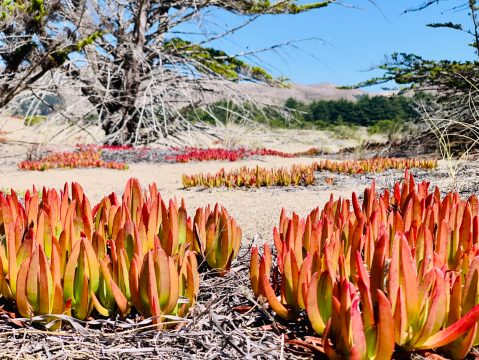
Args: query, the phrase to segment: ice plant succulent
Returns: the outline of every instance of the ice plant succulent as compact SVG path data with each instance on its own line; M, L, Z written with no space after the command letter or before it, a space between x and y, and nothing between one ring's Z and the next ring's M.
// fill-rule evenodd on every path
M179 290L179 275L175 264L173 258L167 255L165 251L160 248L151 250L145 255L144 262L140 265L135 258L132 264L131 279L132 301L138 311L145 317L152 317L153 323L157 325L161 328L162 324L167 318L168 315L172 315L177 307L180 293Z
M183 256L175 256L175 262L177 266L179 277L179 292L180 300L184 300L178 302L177 306L174 311L174 314L183 317L187 315L189 310L195 303L199 293L200 279L198 271L198 264L196 259L196 255L193 251L186 250Z
M234 187L255 187L278 186L293 186L312 185L314 182L314 168L310 166L293 165L290 169L285 168L269 169L259 167L253 168L249 168L243 167L235 171L227 172L223 169L214 175L207 174L187 175L183 175L182 180L183 186L186 188L200 186L209 188L225 186L229 188Z
M72 252L68 259L65 270L63 282L64 296L65 301L71 303L71 314L78 319L83 320L89 316L94 306L98 303L96 296L99 284L99 269L97 257L88 239L81 237L72 248Z
M375 295L377 301L376 306L373 306L372 297L368 284L361 283L359 294L356 287L344 278L335 286L332 304L332 312L331 317L328 321L323 336L323 345L326 355L331 359L343 358L360 359L390 359L394 351L394 328L393 315L387 297L378 289ZM359 306L362 302L362 312Z
M392 193L386 191L378 196L374 184L365 190L362 203L354 192L351 201L330 199L321 211L314 209L306 219L300 219L297 215L287 218L283 209L278 227L273 230L276 262L268 245L264 245L263 256L254 246L251 255L250 276L253 293L257 296L263 296L278 316L291 321L301 317L305 308L312 329L323 337L323 348L328 358L386 359L391 357L396 346L408 351L437 348L454 360L463 358L478 341L477 326L479 311L478 281L479 277L479 205L475 195L464 201L457 194L451 193L442 198L437 188L431 193L427 182L416 184L413 177L406 172L404 180L394 186Z
M235 220L230 216L225 208L216 204L212 212L209 206L197 210L194 220L194 228L193 249L199 253L206 261L210 268L218 271L221 276L229 271L232 262L237 256L241 244L242 234L241 228L237 225Z
M166 157L167 160L173 160L176 162L205 161L220 160L224 160L233 162L241 159L256 156L275 156L287 158L294 157L294 155L274 150L267 149L249 150L244 148L232 149L211 148L207 149L199 148L187 147L180 150L178 154Z
M414 168L435 169L438 161L432 160L406 159L396 159L379 158L370 160L338 161L324 160L307 165L294 165L289 168L268 169L259 167L253 168L242 167L240 169L227 172L223 168L215 174L208 174L182 175L182 185L186 188L201 186L207 188L219 187L224 186L229 188L238 187L257 187L280 186L308 186L314 184L314 173L317 171L328 171L340 173L348 173L353 174L375 172L380 172L390 169L409 169Z
M195 161L229 161L231 162L247 158L259 156L273 156L287 158L295 157L297 155L270 149L260 149L252 150L244 148L229 149L219 148L204 148L188 147L180 148L176 147L164 148L160 148L125 146L118 146L104 145L100 146L94 145L86 145L78 144L77 147L80 151L95 151L99 152L104 160L109 159L122 159L136 162L141 161L172 162L183 163Z
M21 265L18 272L16 287L16 302L18 310L21 316L28 317L32 317L35 315L58 314L62 314L64 310L63 292L61 284L61 280L59 264L58 250L55 248L51 264L48 260L45 253L39 244L30 256Z
M38 160L24 160L17 165L20 170L35 170L40 171L58 168L86 168L97 167L121 170L129 169L125 163L108 162L101 160L101 152L91 149L86 150L71 152L51 153Z
M198 271L197 255L203 257L206 253L197 254L194 250L193 223L182 200L179 206L176 200L165 203L154 184L145 192L137 179L131 179L127 182L123 196L118 197L114 194L104 197L93 209L81 186L74 182L59 192L44 188L40 194L35 188L26 192L22 202L14 191L7 195L0 193L0 292L5 301L15 302L18 313L24 317L53 314L65 314L83 320L93 315L126 317L133 308L144 316L151 316L160 329L168 317L179 319L186 316L198 297L200 277ZM227 271L238 250L242 232L224 208L217 207L207 218L208 230L208 246L219 252L213 263L223 273ZM56 322L50 329L58 328L62 323Z
M298 312L305 307L304 291L303 287L308 285L309 279L311 276L311 261L310 257L305 261L298 259L294 250L290 249L285 249L285 253L278 252L278 265L273 272L272 286L270 282L271 270L271 251L268 245L265 244L263 254L260 258L258 250L255 246L252 251L251 262L251 272L250 277L253 289L256 296L262 296L266 297L273 310L281 317L285 319L294 319L298 317ZM277 289L280 293L279 300L276 294ZM278 278L279 274L282 277L280 282Z
M259 257L258 248L253 248L251 260L251 279L254 292L256 296L262 295L267 298L274 311L284 318L290 319L296 317L300 311L306 309L308 289L315 274L321 279L321 302L326 306L331 300L331 294L325 298L328 286L332 288L340 262L340 237L347 239L350 246L356 246L359 241L359 234L362 230L363 223L350 223L350 218L354 215L349 212L349 200L330 200L321 214L317 208L304 219L293 213L292 218L288 218L283 210L280 217L279 226L274 228L273 233L274 244L277 254L277 264L271 272L271 251L268 245L264 246L263 257ZM322 314L322 325L316 326L320 334L323 330L328 318L323 315L331 312L325 310ZM349 265L344 265L344 257L342 263L344 272L350 273ZM276 294L279 290L279 300Z
M369 160L360 160L340 161L324 160L314 163L314 165L317 171L328 171L340 173L348 173L352 174L365 173L369 173L373 172L378 173L390 169L410 169L414 168L433 169L437 168L437 160L413 159L387 158L374 158Z

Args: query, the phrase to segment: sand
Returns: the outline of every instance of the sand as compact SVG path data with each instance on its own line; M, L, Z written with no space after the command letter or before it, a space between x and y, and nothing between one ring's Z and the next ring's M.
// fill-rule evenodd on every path
M79 182L93 205L103 197L113 192L121 195L128 178L137 177L145 189L151 183L155 181L164 199L184 197L189 215L193 216L197 208L210 204L221 203L237 221L242 228L246 241L271 241L273 227L277 224L282 207L290 213L294 211L304 216L317 206L323 206L332 193L335 197L350 197L353 190L360 194L376 175L355 176L331 174L318 174L317 185L311 187L289 188L235 189L229 190L224 188L207 190L182 188L181 175L203 172L214 173L222 168L235 169L244 166L253 167L257 165L270 168L295 164L309 164L320 159L307 157L293 158L265 157L234 162L200 162L181 164L158 164L146 163L130 164L130 168L125 171L102 169L63 169L42 171L19 171L15 163L24 159L30 146L21 142L20 133L24 138L36 132L30 127L23 127L17 120L3 124L11 132L3 136L9 141L0 145L0 190L13 189L18 192L22 192L32 187L33 183L39 189L43 187L62 189L65 182ZM303 150L310 147L314 139L325 138L325 133L297 131L291 132L280 131L276 133L266 132L256 132L250 138L263 141L267 147L290 152ZM70 148L77 142L88 142L88 135L81 137L77 134L74 138L47 145L47 147L61 149ZM389 187L402 176L402 172L395 171L382 175L382 187ZM422 176L444 182L448 181L446 175L437 180L437 173L422 174ZM325 184L324 177L334 176L334 185ZM36 137L47 136L38 130ZM346 141L338 146L350 146ZM446 166L442 164L442 175Z
M2 175L0 179L0 189L7 189L12 188L16 191L24 191L30 188L34 183L37 188L47 187L61 189L65 182L79 182L93 205L103 197L113 192L121 194L128 179L134 177L139 179L143 187L147 188L148 184L155 182L164 198L184 198L189 215L194 215L194 211L199 207L218 202L226 208L242 228L246 238L251 239L257 234L268 242L271 238L273 226L277 224L282 208L305 215L316 206L321 206L329 199L330 191L319 191L315 188L290 188L252 189L248 190L238 189L231 190L223 189L201 190L194 189L190 190L182 189L181 178L182 173L190 174L207 171L214 172L222 168L231 169L243 166L254 166L258 165L267 167L286 166L295 163L307 164L312 163L315 159L307 158L286 159L274 157L269 157L259 160L251 160L232 162L206 162L182 164L132 164L128 170L120 171L105 169L65 169L29 172L20 171L11 165L2 169ZM336 196L351 196L351 189L334 186L330 190Z
M255 160L245 160L234 162L201 162L182 164L151 164L147 163L131 164L129 169L125 171L102 169L69 169L49 170L42 172L21 171L17 169L16 163L26 158L27 152L36 148L54 150L63 150L72 149L75 143L91 143L95 133L95 140L101 139L101 133L93 127L86 133L74 128L65 129L59 125L24 126L21 119L13 118L0 119L0 129L7 133L1 136L7 139L7 143L0 143L0 189L6 190L12 188L19 193L31 188L34 183L37 188L62 188L65 182L80 182L92 204L112 192L122 193L127 180L132 177L137 177L146 189L149 183L155 182L164 198L184 198L189 215L193 216L197 208L210 204L220 203L235 217L242 228L245 238L271 240L273 227L277 222L282 208L305 215L315 207L323 205L332 191L335 196L351 196L351 189L334 186L328 191L320 191L316 188L281 188L238 190L217 189L209 190L182 190L181 175L203 172L216 172L222 168L231 169L247 166L279 167L295 164L309 164L317 160L312 158L289 158L265 157ZM328 151L355 145L363 134L356 139L338 139L325 131L281 130L272 132L238 127L230 124L219 130L225 143L231 145L253 147L266 147L288 152L303 151L313 147L322 147ZM191 139L188 145L204 146L208 139Z

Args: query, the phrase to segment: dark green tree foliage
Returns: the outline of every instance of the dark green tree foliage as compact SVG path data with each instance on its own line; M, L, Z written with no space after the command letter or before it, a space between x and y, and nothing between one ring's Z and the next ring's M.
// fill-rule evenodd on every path
M291 109L298 110L305 122L312 123L319 126L338 125L346 124L347 125L371 126L379 121L384 120L413 121L417 119L417 114L413 107L413 99L402 96L394 96L390 97L380 96L360 96L356 102L345 100L318 100L306 105L300 102L293 103L289 99L285 105L295 105Z
M434 91L439 100L450 100L452 96L464 95L474 89L479 80L479 62L475 61L467 61L463 62L450 60L433 61L424 59L420 56L414 54L396 53L389 56L387 62L378 67L385 71L381 77L374 78L353 86L356 88L387 83L392 81L405 86L404 90L409 89L417 89L423 91Z
M407 89L414 88L427 91L432 90L438 94L439 100L451 101L451 96L461 96L475 89L479 75L479 64L478 60L479 54L479 6L477 0L427 0L415 8L407 10L404 13L422 11L432 6L443 6L445 10L465 13L464 23L460 24L449 21L427 24L428 27L462 32L468 35L471 40L467 45L475 49L476 58L469 61L457 61L453 59L446 59L438 61L425 59L419 55L398 52L386 57L386 61L377 68L384 71L383 75L355 85L349 88L357 88L387 83L393 81Z
M379 68L384 71L382 76L360 83L356 87L388 83L392 80L406 89L414 89L428 92L434 96L433 101L424 102L418 107L425 125L423 131L415 136L423 146L432 150L439 148L443 156L458 155L470 152L479 146L479 125L477 114L479 107L479 89L477 85L479 81L479 6L477 0L427 0L418 7L407 11L422 11L431 6L443 6L445 10L450 10L464 14L464 21L457 23L446 21L426 25L444 31L450 30L464 33L469 36L468 46L474 48L475 56L468 61L459 61L452 59L446 59L438 61L426 59L416 54L394 53Z
M403 96L371 96L360 96L356 102L345 100L318 100L307 104L290 97L284 104L284 108L271 106L260 109L251 104L236 105L227 101L219 101L205 108L189 113L189 118L192 122L198 119L210 123L218 122L225 123L232 117L243 117L255 120L256 122L268 124L274 127L310 127L325 128L337 125L364 126L369 127L386 120L401 123L416 121L419 117L413 106L415 99Z

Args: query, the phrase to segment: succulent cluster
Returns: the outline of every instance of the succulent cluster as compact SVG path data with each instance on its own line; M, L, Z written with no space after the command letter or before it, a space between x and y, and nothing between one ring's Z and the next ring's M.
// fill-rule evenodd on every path
M312 147L308 149L307 150L294 153L295 157L310 156L316 156L324 154L326 151L316 147Z
M363 173L378 173L390 169L410 169L414 168L431 169L435 169L437 166L437 160L413 159L389 158L373 158L375 159L363 160L337 161L325 160L315 163L316 171L323 171L323 170L340 173L358 174Z
M264 297L279 317L294 321L304 315L308 318L312 329L322 337L322 347L328 358L375 359L389 359L397 348L407 351L434 349L452 359L463 359L473 346L479 344L478 321L479 317L479 203L476 195L464 200L456 193L449 193L442 199L438 188L430 192L428 182L415 184L413 176L406 173L404 182L395 184L393 192L386 191L378 197L374 184L365 190L362 204L354 192L351 199L330 199L321 211L317 207L303 220L294 213L290 219L283 209L278 227L273 230L275 258L269 246L265 245L261 255L257 246L252 249L250 276L253 292L258 297Z
M248 150L244 148L233 149L231 150L218 148L206 149L202 148L186 147L178 154L169 156L165 159L181 163L193 161L210 161L214 160L231 161L231 162L255 156L275 156L287 158L295 157L295 155L269 149Z
M406 159L384 158L375 158L377 159L365 160L339 161L324 160L308 165L293 165L290 169L284 168L267 169L259 167L253 168L242 167L238 170L233 170L228 172L222 169L214 175L201 173L192 175L182 175L182 183L185 188L195 187L199 186L207 188L220 187L225 186L229 188L236 187L256 187L279 186L308 186L314 184L314 175L315 171L327 171L353 174L375 172L380 172L390 169L409 169L414 168L433 169L437 167L437 160ZM330 178L325 181L331 184Z
M314 182L314 167L310 166L293 165L290 169L286 168L280 168L268 169L259 167L253 168L242 167L238 170L228 172L222 169L214 175L207 174L185 175L182 176L182 183L185 188L200 186L209 188L225 186L229 188L234 187L254 187L277 186L289 186L312 185Z
M123 163L113 162L108 162L103 160L99 151L92 149L85 149L85 150L70 152L58 152L49 154L38 160L25 160L19 163L18 164L18 168L22 170L34 170L41 171L49 169L62 168L95 168L97 167L121 170L129 169L127 165Z
M194 161L212 161L216 160L223 161L235 161L256 156L276 156L288 158L298 156L295 154L290 154L279 151L268 149L249 150L244 148L231 149L217 148L205 148L187 147L181 148L177 147L163 148L123 146L103 145L89 145L77 144L77 148L81 151L88 150L93 150L100 151L101 155L104 160L118 160L132 162L139 162L143 161L156 162L169 162L184 163Z
M89 148L94 147L97 149L101 150L118 151L125 151L135 149L148 150L152 149L149 147L142 147L138 148L133 146L134 145L110 145L106 144L97 146L92 145L88 145L78 144L77 146L80 148Z
M195 303L199 290L198 259L224 275L238 252L242 235L240 229L224 208L217 206L198 209L193 221L187 214L183 200L180 205L175 201L164 202L155 184L150 185L148 192L143 192L137 179L129 179L121 200L113 193L92 208L80 185L72 182L70 194L68 184L59 194L56 190L44 189L40 194L35 188L26 192L22 203L14 191L7 195L0 192L0 284L0 292L3 298L14 303L19 314L24 317L52 314L66 314L84 320L94 312L102 316L118 314L124 318L133 308L144 317L150 317L160 329L168 319L186 316L190 307ZM58 321L55 328L61 325Z
M105 144L101 145L91 144L76 144L76 148L80 151L92 150L101 151L101 150L108 151L119 151L117 152L134 150L137 151L149 151L152 149L149 147L144 146L140 147L136 147L132 145L111 145Z

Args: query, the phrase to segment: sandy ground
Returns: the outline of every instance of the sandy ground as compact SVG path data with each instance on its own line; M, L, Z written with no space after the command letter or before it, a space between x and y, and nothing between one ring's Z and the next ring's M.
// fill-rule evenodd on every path
M285 159L270 157L260 160L239 161L234 163L220 162L177 164L132 164L128 170L120 171L101 169L50 170L42 172L26 172L17 170L14 164L2 168L0 179L0 189L7 189L12 188L17 191L24 191L30 188L34 183L36 187L62 188L65 182L79 182L83 187L92 204L99 201L104 196L112 192L122 193L127 180L132 177L138 178L144 187L155 181L164 198L185 198L188 213L192 216L197 208L218 202L226 207L231 215L235 217L242 228L246 238L251 239L257 234L269 241L272 235L273 226L277 224L280 212L283 207L290 211L295 211L302 215L306 214L315 207L323 204L329 197L329 191L318 191L314 188L283 189L279 188L266 189L236 190L219 189L207 190L188 190L182 189L181 178L182 173L191 174L203 171L215 172L221 168L230 169L242 166L254 166L258 165L267 167L284 166L295 163L309 164L315 160L306 158ZM351 189L336 187L330 189L335 196L351 196Z
M322 206L329 198L331 193L336 197L351 197L352 190L361 193L376 175L355 176L332 174L318 174L317 185L306 188L278 188L237 190L218 189L208 190L182 189L181 175L203 172L216 172L222 168L233 169L243 166L257 166L270 167L287 166L294 164L310 164L318 158L290 158L266 157L255 160L246 160L234 162L204 162L181 164L131 164L127 171L100 169L50 170L42 172L28 172L17 170L16 163L24 158L31 145L21 142L25 139L37 139L48 136L39 130L23 127L14 121L3 126L10 132L3 136L9 141L0 144L0 191L12 188L18 192L22 192L32 187L33 183L37 187L62 188L65 182L79 182L83 187L92 204L112 192L122 193L127 180L132 177L137 177L146 189L149 183L155 182L164 198L184 198L189 215L193 216L196 208L218 202L226 207L242 228L246 239L258 241L270 241L272 237L272 229L277 223L282 208L296 212L303 216L317 206ZM326 136L323 132L288 132L279 134L265 133L256 133L253 138L262 141L264 147L279 148L285 151L298 151L310 147L312 142L316 141L316 146L321 145L318 141ZM423 172L421 177L431 179L443 186L450 184L444 164L441 164L441 176L436 172L429 173ZM402 171L383 174L380 180L380 187L389 187L402 176ZM82 133L83 138L77 136L46 147L67 148L78 142L88 141L88 136ZM325 176L334 176L334 185L327 185L324 181ZM338 146L350 146L346 141Z

